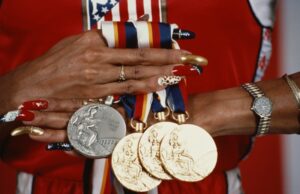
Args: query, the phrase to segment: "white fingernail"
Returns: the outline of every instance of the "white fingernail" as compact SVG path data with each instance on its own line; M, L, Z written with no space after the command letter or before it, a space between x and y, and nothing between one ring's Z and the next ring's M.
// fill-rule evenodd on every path
M158 80L158 84L161 86L166 86L178 84L182 79L182 77L180 76L162 76L164 77L159 77Z

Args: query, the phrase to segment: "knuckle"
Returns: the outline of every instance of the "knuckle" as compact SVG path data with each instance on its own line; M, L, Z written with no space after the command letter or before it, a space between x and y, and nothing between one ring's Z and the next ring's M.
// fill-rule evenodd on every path
M84 52L82 52L81 56L83 61L87 63L91 63L95 60L97 53L96 51L91 48L87 48Z
M138 49L136 54L137 56L137 58L138 62L143 63L147 61L148 53L148 49L142 48L140 49Z
M90 84L95 82L96 81L97 71L91 68L87 68L83 69L81 73L84 83L86 83Z
M125 82L125 85L124 89L126 93L131 94L135 92L135 82L131 80Z
M131 71L130 74L133 79L138 79L138 78L142 77L142 71L140 66L133 66L130 71Z
M99 35L94 31L88 31L81 34L81 35L75 43L86 44L90 44L94 42L95 40L95 38L99 38Z

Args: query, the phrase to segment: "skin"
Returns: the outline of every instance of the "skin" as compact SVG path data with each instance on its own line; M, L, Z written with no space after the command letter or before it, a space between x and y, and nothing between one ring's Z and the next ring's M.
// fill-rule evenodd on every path
M209 93L198 94L191 97L189 110L192 112L191 122L204 128L213 136L236 135L251 135L255 133L255 129L257 125L255 114L250 109L252 105L253 99L246 90L240 87L239 87L216 91ZM297 102L291 90L285 80L282 78L278 79L258 82L257 84L265 94L266 96L270 98L273 104L273 109L271 119L270 134L288 134L300 132L299 113ZM298 72L289 77L294 80L299 87L300 85L300 73Z
M145 93L159 90L163 88L156 83L159 76L170 75L174 64L180 63L180 57L189 53L183 51L156 49L110 49L105 46L105 42L96 31L92 31L64 39L42 56L34 61L26 63L14 71L0 78L1 83L7 83L0 86L1 91L7 91L6 95L0 95L1 113L14 109L24 101L32 99L46 99L49 103L48 109L41 111L33 111L35 115L34 120L22 124L42 127L46 131L42 136L29 135L33 140L44 142L67 142L66 127L69 119L73 112L82 106L82 99L98 98L113 94L134 93ZM190 118L188 122L204 127L212 136L235 135L247 135L254 134L256 125L255 115L250 109L253 99L245 90L239 87L199 94L190 97L189 106ZM272 101L273 105L272 121L270 133L294 133L299 132L299 112L296 101L286 82L282 79L273 80L256 83ZM124 64L127 81L123 82L116 82L120 72L120 64ZM296 73L290 76L300 87L300 73ZM2 130L1 138L7 136L7 130ZM6 124L5 128L10 129Z
M63 39L43 55L35 60L25 63L13 71L5 75L0 77L0 90L5 92L0 97L0 115L12 110L14 110L25 101L40 99L46 99L49 103L49 108L44 111L34 111L35 119L31 122L24 122L25 125L30 125L41 126L46 129L45 135L36 140L51 142L61 139L65 139L65 131L56 129L65 129L67 122L74 111L82 105L82 101L88 99L98 99L112 94L137 93L146 93L159 90L165 88L157 83L158 78L164 75L171 75L174 65L181 63L181 57L189 54L189 52L180 50L156 49L115 49L107 48L105 41L100 35L99 31L90 31L81 34ZM9 124L0 124L0 143L6 138L9 130L16 126ZM118 82L121 66L123 63L127 81L122 82Z
M257 125L255 114L250 110L253 100L249 93L240 87L236 87L207 93L198 94L190 97L189 110L191 117L189 122L200 126L207 130L212 136L237 135L251 135L255 133L255 129ZM299 113L297 102L292 93L285 80L281 79L277 79L273 80L258 82L257 84L272 101L273 107L272 117L270 131L271 134L288 134L300 132ZM50 129L46 129L46 133L42 136L29 136L37 141L56 142L67 141L67 136L65 130L54 131ZM69 118L61 119L51 121L51 123L61 123L60 129L65 128ZM299 86L300 84L300 73L297 73L290 76ZM38 125L40 121L32 121L25 124Z

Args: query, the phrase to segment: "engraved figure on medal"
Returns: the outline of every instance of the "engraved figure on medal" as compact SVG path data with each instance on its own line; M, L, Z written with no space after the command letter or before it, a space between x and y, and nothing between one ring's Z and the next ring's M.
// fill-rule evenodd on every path
M139 156L142 166L152 175L157 178L165 180L171 180L172 178L163 168L162 163L160 157L160 144L163 137L175 128L177 127L177 124L170 122L160 122L155 124L148 128L141 138L138 151L139 151Z
M115 174L117 178L123 186L131 190L138 192L145 192L150 190L154 188L159 185L161 181L152 177L146 172L143 169L139 161L137 150L139 141L142 134L140 133L132 133L121 140L117 145L112 155L112 167Z
M174 177L180 180L190 182L199 181L207 177L211 173L215 166L217 161L217 151L216 146L211 136L203 129L197 126L189 124L183 124L178 126L178 128L172 131L167 135L163 139L161 143L160 152L161 160L163 165L168 172Z
M183 144L182 140L179 140L178 133L178 129L175 129L170 135L170 137L169 144L171 148L169 153L168 153L170 157L169 158L168 160L172 166L171 168L174 169L180 169L175 172L183 176L192 176L194 172L195 173L199 176L203 176L199 174L193 169L195 165L193 158L188 152L182 145Z
M90 104L85 106L84 106L75 112L71 118L68 125L68 136L69 140L72 145L77 151L85 156L92 158L101 158L109 156L114 148L116 144L121 138L125 136L126 131L126 127L125 122L122 117L117 111L110 107L105 105L99 104Z

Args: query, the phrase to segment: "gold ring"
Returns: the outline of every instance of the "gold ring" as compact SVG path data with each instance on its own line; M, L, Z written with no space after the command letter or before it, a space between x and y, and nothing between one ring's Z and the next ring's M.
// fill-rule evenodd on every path
M120 81L125 81L126 79L125 70L124 69L124 65L121 65L121 69L119 77L119 81L122 82Z

